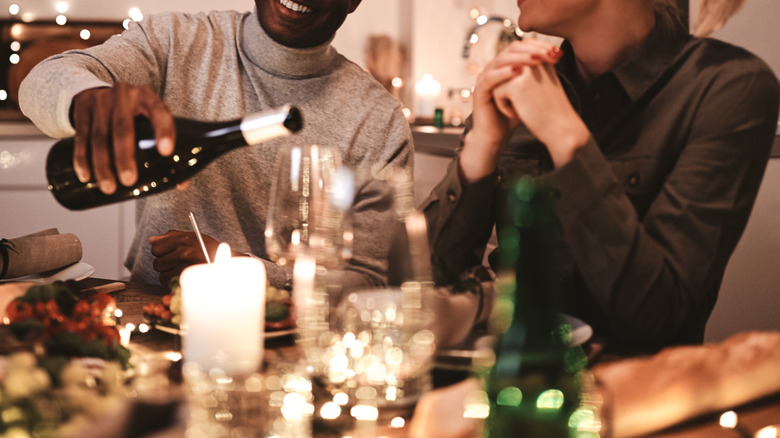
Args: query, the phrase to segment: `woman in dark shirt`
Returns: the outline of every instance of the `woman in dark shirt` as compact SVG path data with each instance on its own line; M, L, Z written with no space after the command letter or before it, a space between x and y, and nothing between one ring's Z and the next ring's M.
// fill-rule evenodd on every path
M706 323L714 305L726 265L747 221L769 156L778 118L780 87L771 70L760 60L744 50L716 40L689 36L673 3L663 0L519 0L521 29L565 38L560 48L531 38L515 43L490 62L476 80L474 106L458 155L425 204L438 283L453 283L473 266L479 264L496 218L500 218L504 190L522 173L536 176L552 188L562 232L561 270L566 292L566 312L582 318L609 342L612 351L623 353L652 352L666 345L702 342Z

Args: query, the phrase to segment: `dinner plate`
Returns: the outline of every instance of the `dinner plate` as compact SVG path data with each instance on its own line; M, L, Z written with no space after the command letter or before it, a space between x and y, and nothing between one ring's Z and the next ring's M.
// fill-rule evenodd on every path
M297 332L297 328L292 328L284 330L264 331L264 339L273 339L291 335ZM181 330L178 328L158 324L154 324L153 327L158 330L167 333L177 335L181 335Z
M0 283L13 282L23 282L50 283L56 281L63 281L72 280L79 281L89 277L95 272L95 268L84 262L79 262L57 270L39 274L35 274L3 280Z
M568 324L571 326L572 334L571 332L572 338L570 344L572 346L579 346L585 343L592 337L593 333L592 327L576 317L564 314L559 314L563 322Z
M469 336L459 347L450 349L442 349L437 351L435 360L436 368L443 369L460 370L470 368L474 363L480 359L488 359L493 353L492 348L496 338L495 334L485 333ZM571 325L571 337L570 346L574 347L582 345L590 339L593 333L592 327L586 323L579 319L570 315L560 314L561 322Z

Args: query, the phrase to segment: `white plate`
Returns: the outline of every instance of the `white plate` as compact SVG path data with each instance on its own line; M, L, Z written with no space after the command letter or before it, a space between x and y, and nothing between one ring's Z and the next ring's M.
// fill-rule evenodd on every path
M487 334L472 340L463 341L470 344L452 349L443 349L436 352L436 367L443 369L462 369L469 368L477 358L488 358L492 353L493 344L495 341L495 336L491 334ZM572 336L570 346L574 347L582 345L590 339L593 333L592 327L575 317L564 314L560 314L561 320L571 326Z
M90 277L95 271L95 267L83 262L78 262L68 266L52 273L51 272L47 273L49 275L35 274L3 280L2 282L23 282L28 281L38 283L50 283L56 281L60 281L73 280L78 281Z
M294 334L298 331L295 327L290 329L282 330L268 331L264 332L264 339L270 339L282 337ZM162 325L153 325L155 329L164 332L171 334L177 335L181 335L181 330L178 328Z
M560 314L562 321L571 325L572 333L571 346L580 346L589 340L593 334L593 330L592 327L576 317L564 314Z

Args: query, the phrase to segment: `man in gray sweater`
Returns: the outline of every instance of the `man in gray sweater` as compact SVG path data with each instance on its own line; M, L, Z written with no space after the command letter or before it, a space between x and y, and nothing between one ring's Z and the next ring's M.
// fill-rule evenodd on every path
M227 242L235 252L267 258L263 233L276 153L280 148L300 144L317 144L338 147L344 164L360 172L399 167L412 175L413 151L410 131L399 103L362 69L336 52L330 42L348 14L355 10L361 0L334 0L326 1L256 0L254 12L165 13L146 18L99 46L54 56L38 65L25 80L20 89L20 104L24 113L44 132L52 137L76 136L75 166L81 179L87 181L94 173L103 192L112 193L119 184L131 185L136 179L132 120L137 114L149 117L155 129L160 153L171 153L175 135L172 116L203 120L228 120L289 103L301 108L305 127L297 134L228 153L193 177L184 190L174 190L137 200L136 234L126 261L133 282L164 283L188 265L205 261L194 233L175 230L189 230L188 211L196 215L212 256L218 242ZM344 283L353 286L369 286L384 283L389 239L370 230L384 213L377 206L380 195L367 192L357 194L353 224L355 234L352 260L345 269ZM288 287L292 281L290 269L265 262L271 286Z

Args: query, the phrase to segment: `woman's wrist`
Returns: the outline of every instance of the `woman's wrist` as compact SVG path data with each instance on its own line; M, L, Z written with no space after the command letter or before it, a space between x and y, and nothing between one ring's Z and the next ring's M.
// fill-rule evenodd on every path
M473 183L478 181L491 174L495 170L502 147L502 141L498 141L487 139L481 136L476 131L472 130L467 133L464 138L464 145L460 155L459 165L460 175L464 182Z
M552 141L547 146L555 168L559 168L565 165L573 159L578 151L587 143L590 137L590 132L583 122L577 116L576 121L557 132L561 133Z

